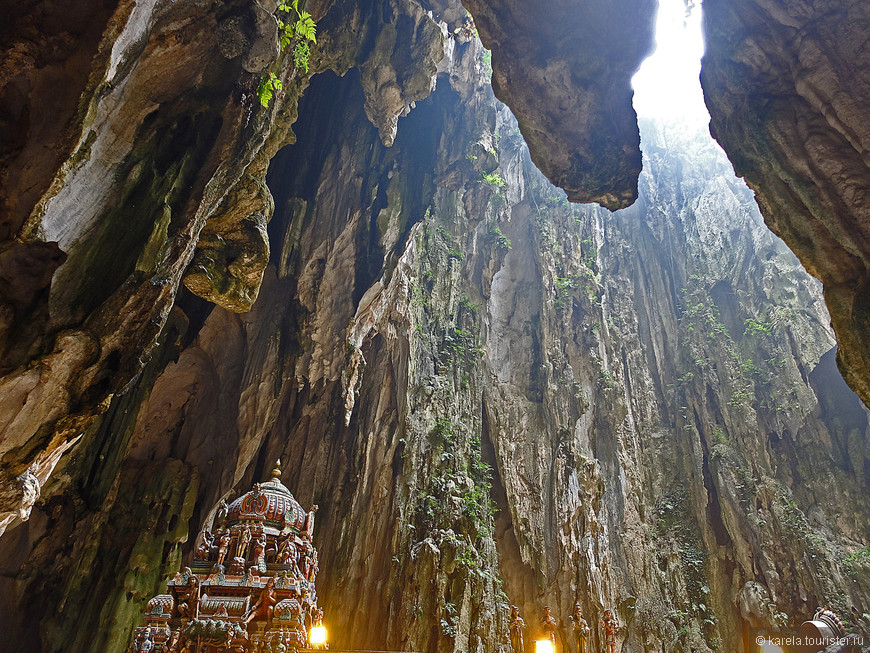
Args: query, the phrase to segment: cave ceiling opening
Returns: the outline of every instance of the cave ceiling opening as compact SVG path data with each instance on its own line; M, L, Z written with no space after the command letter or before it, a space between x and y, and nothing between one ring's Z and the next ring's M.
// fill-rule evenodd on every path
M699 79L703 49L703 38L701 28L701 17L702 7L698 5L687 6L683 0L660 0L656 19L655 50L643 63L632 79L634 92L633 105L639 117L654 118L661 120L678 120L695 124L709 122L709 115L704 104Z

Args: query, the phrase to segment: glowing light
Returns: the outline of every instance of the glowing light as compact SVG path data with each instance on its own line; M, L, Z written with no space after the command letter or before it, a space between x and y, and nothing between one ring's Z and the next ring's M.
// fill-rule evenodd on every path
M322 626L315 626L310 629L309 636L309 644L313 647L324 647L327 641L327 632L325 627L321 625Z
M663 119L674 119L707 122L709 118L703 99L699 81L700 61L704 48L701 30L701 9L696 6L687 14L685 0L660 0L656 24L656 50L642 65L631 82L635 90L634 107L640 117Z
M555 653L553 643L548 639L543 640L537 640L535 643L535 653Z
M779 646L773 643L768 640L764 640L759 643L759 649L760 653L784 653L783 649Z

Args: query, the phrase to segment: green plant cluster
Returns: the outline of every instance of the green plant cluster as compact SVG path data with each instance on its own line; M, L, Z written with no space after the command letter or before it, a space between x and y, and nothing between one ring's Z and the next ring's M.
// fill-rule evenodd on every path
M491 173L481 172L482 180L489 185L500 189L505 187L506 183L498 173Z
M482 458L480 437L476 435L470 438L467 446L463 444L458 432L450 420L441 417L436 422L429 435L438 462L426 488L419 496L417 512L422 526L428 529L449 529L457 533L468 535L472 542L492 535L494 506L490 496L492 484L492 469ZM464 550L459 542L457 563L470 569L476 566L476 551Z
M473 317L478 313L479 307L477 304L473 303L467 295L463 295L460 300L459 305L460 314L467 314Z
M445 616L440 619L441 630L443 635L450 638L455 638L457 634L458 616L456 605L449 601L445 601L444 606L444 614Z
M601 387L611 389L615 389L619 387L619 383L613 372L602 367L600 370L598 380Z
M282 51L292 44L295 66L306 74L309 70L310 43L316 43L316 24L310 13L299 9L299 0L293 0L289 2L285 0L278 6L279 16L278 22L280 33L279 38L280 46Z
M483 354L483 349L475 332L454 326L447 329L442 340L440 353L456 357L463 363L472 364Z
M701 330L706 334L707 338L713 340L720 336L724 336L730 339L730 334L726 326L721 322L718 309L709 298L700 299L698 293L686 294L686 303L680 318L681 322L685 324L688 331Z
M299 8L299 0L283 0L278 7L279 43L282 52L292 44L294 64L298 70L308 73L309 69L310 43L316 43L316 24L310 13ZM267 107L273 98L275 93L283 88L283 84L274 72L269 72L261 78L257 91L258 100L263 107Z
M598 256L598 247L593 243L592 239L587 237L580 241L581 249L582 263L594 273L598 274L598 264L597 260Z
M257 95L260 103L263 107L267 107L273 98L275 93L283 88L283 84L279 78L272 71L261 78L257 91Z
M707 605L711 591L707 583L707 572L708 554L702 546L696 525L690 521L690 513L686 509L687 493L683 489L678 489L661 498L656 505L656 512L658 516L657 537L670 539L678 549L687 590L685 609L677 609L669 616L678 628L678 635L682 636L698 629L692 625L693 621L699 623L702 630L697 633L709 642L717 638L716 629L717 619L711 606ZM667 555L666 549L662 549L660 555Z
M492 55L491 51L484 49L482 57L483 68L485 77L486 77L487 81L491 81L492 76L493 72L492 65Z
M554 281L556 296L554 304L557 310L561 311L567 308L574 291L582 286L586 294L593 303L599 303L601 297L600 290L596 282L594 271L587 269L582 272L565 277L556 277Z
M550 193L544 200L544 202L548 207L567 208L570 204L564 191L559 191L559 189L554 189L555 192Z
M847 564L851 563L870 564L870 546L866 546L845 557L844 560Z
M769 321L760 321L753 318L749 318L745 320L744 336L771 336L773 324Z
M506 251L509 251L513 248L510 240L501 230L498 226L494 226L489 232L492 240L498 247Z
M681 326L687 333L701 336L721 349L731 361L737 374L732 392L726 404L733 408L744 408L750 405L756 394L753 380L768 381L769 377L749 355L742 354L726 326L722 323L719 311L705 290L698 287L681 288L684 297L683 306L679 320ZM694 363L700 367L706 367L706 356L700 356ZM691 275L690 281L704 281L697 275ZM750 319L746 323L763 324Z
M844 565L849 573L856 577L863 568L865 570L870 569L870 546L866 546L846 556L843 560Z

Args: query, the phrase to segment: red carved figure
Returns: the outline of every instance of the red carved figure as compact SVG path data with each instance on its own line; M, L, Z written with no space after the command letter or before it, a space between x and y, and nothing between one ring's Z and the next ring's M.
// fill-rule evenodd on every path
M271 622L274 611L274 607L277 602L277 598L274 578L269 578L265 587L262 591L259 598L248 614L244 621L246 625L256 619L264 619Z
M611 610L607 609L604 613L603 618L601 623L604 628L606 649L607 653L615 653L616 638L619 631L619 626Z

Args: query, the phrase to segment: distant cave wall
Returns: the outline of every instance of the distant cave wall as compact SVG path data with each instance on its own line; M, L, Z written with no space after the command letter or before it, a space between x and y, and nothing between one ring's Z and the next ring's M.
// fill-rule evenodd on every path
M573 206L535 170L514 120L496 104L479 75L482 50L472 41L455 49L433 95L399 120L395 142L389 149L365 112L365 82L357 70L313 77L294 126L296 143L277 154L267 175L277 209L269 228L272 254L257 304L242 316L181 292L150 364L67 456L32 519L11 529L2 541L4 613L15 615L4 651L22 640L44 651L89 649L89 636L119 651L146 600L190 553L216 499L260 479L280 457L285 481L305 507L319 503L315 540L320 552L319 594L337 646L441 652L506 650L508 603L520 605L533 638L543 604L558 616L560 643L570 645L569 609L578 599L592 624L610 607L624 624L622 646L648 650L740 650L743 626L801 618L821 602L867 610L862 568L842 561L861 546L869 525L866 412L853 397L848 414L826 394L833 342L817 285L760 223L750 193L732 178L716 147L699 139L675 147L676 137L645 125L649 156L636 207L616 214Z
M417 3L384 0L369 14L353 2L334 3L322 21L316 70L336 69L313 78L296 123L295 97L308 82L294 82L264 152L295 140L275 158L267 177L275 203L264 282L252 310L239 315L175 288L183 271L179 263L161 319L149 326L161 334L146 367L110 402L101 403L113 385L88 393L88 411L104 410L65 457L28 522L14 524L0 542L2 612L12 616L0 634L0 649L13 650L23 642L41 651L121 650L146 601L187 557L214 501L261 478L277 457L284 461L284 480L305 506L320 503L315 541L321 552L320 594L341 646L445 652L506 649L508 603L520 604L533 637L540 607L549 603L559 618L559 641L571 640L567 613L578 598L592 624L610 607L624 624L622 645L647 650L739 650L744 626L802 619L818 603L867 611L867 567L855 553L868 544L867 413L852 397L844 406L828 394L833 344L817 289L757 221L750 194L731 179L714 149L690 142L678 176L652 130L648 168L635 209L619 214L573 206L537 173L523 144L523 128L495 104L483 77L483 51L461 31L462 12L450 5L446 39ZM394 46L419 33L420 76ZM115 355L99 377L120 384L132 376ZM422 93L440 51L438 87L430 98L411 101L409 93ZM143 339L125 357L151 352L152 339Z
M738 171L755 191L767 224L793 249L807 269L824 283L827 304L839 343L838 360L844 377L866 403L870 400L870 351L868 347L868 220L870 213L870 166L867 159L870 137L866 117L870 111L870 53L866 36L870 27L870 9L865 2L826 3L704 0L705 51L701 79L711 116L711 129Z

